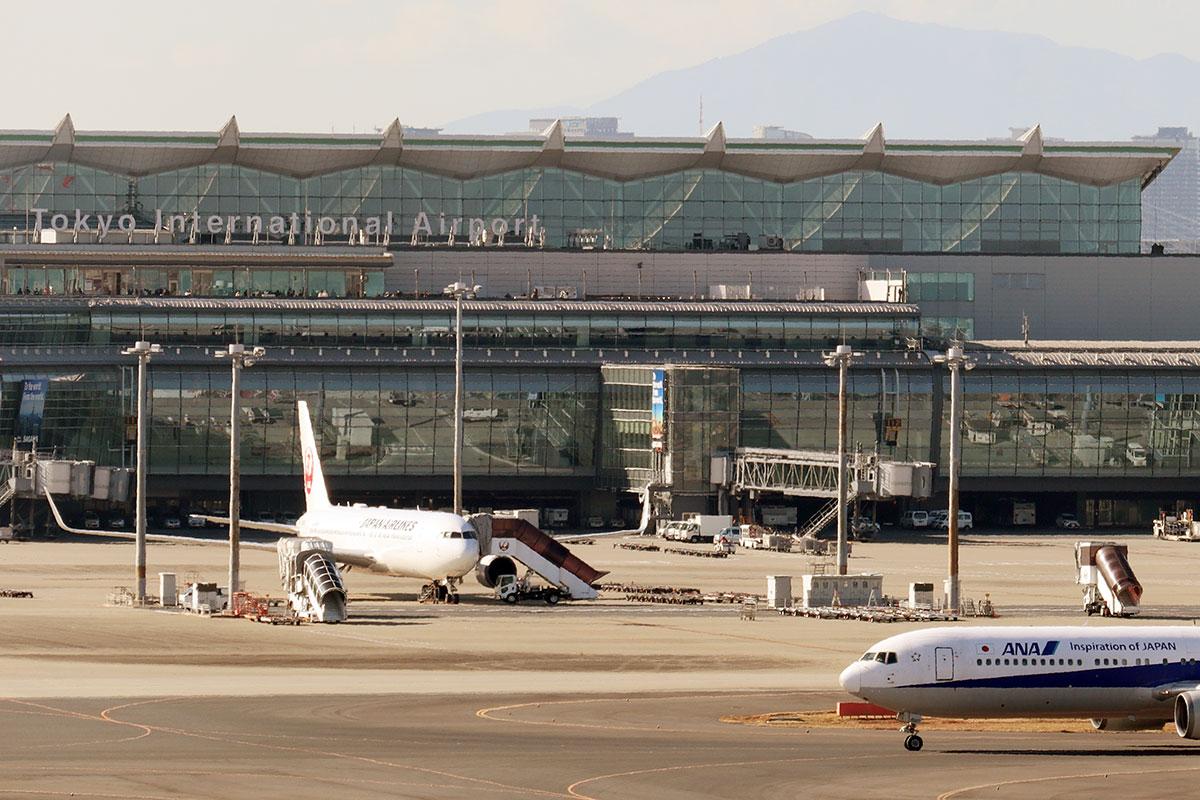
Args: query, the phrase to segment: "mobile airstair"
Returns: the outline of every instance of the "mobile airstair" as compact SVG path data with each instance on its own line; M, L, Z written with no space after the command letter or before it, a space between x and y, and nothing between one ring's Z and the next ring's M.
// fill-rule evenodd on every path
M570 552L566 546L522 519L475 515L471 520L479 534L481 553L489 566L495 565L498 574L504 567L502 559L509 559L513 566L518 563L525 566L571 599L594 599L599 595L595 583L608 572L595 569Z
M321 539L283 537L277 543L281 581L287 592L289 606L298 618L316 622L340 622L347 618L346 591L339 569L332 555L332 543Z

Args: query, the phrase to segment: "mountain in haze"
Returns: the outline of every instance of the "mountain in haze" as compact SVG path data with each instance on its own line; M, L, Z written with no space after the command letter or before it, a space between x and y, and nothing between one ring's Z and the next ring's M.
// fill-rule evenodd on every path
M729 137L749 137L755 125L777 125L823 138L857 138L881 121L888 138L977 139L1007 135L1010 127L1027 127L1040 122L1046 136L1079 140L1126 140L1137 134L1152 133L1161 125L1200 127L1193 91L1200 82L1200 63L1174 54L1139 60L1107 51L1059 45L1042 36L970 30L901 21L863 12L815 28L780 36L742 53L659 74L591 106L494 111L447 124L445 133L502 133L524 130L530 118L551 116L620 116L622 129L643 136L696 136L701 95L706 128L722 120Z

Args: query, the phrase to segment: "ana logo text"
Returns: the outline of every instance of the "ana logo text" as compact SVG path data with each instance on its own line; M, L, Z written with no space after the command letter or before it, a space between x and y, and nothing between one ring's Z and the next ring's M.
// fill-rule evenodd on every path
M1043 643L1035 642L1009 642L1005 644L1002 655L1009 656L1049 656L1054 654L1058 648L1059 642L1054 640Z

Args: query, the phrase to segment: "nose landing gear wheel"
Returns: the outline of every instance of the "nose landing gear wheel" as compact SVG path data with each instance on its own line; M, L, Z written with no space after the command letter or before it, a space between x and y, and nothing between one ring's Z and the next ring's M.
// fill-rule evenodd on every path
M914 752L921 750L923 746L923 740L918 734L911 734L904 740L904 746L906 750Z

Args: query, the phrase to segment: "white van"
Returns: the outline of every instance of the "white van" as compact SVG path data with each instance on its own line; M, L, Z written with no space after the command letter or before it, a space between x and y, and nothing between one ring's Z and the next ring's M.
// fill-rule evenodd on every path
M905 512L902 516L899 523L901 527L915 529L928 527L930 523L930 517L928 512L923 510L911 510Z

